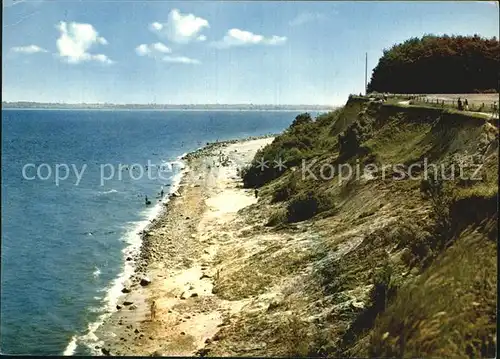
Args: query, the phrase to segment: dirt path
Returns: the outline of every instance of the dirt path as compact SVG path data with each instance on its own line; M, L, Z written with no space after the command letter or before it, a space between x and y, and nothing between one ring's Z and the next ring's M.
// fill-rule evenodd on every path
M498 113L479 112L475 111L462 111L465 113L472 114L470 115L475 115L479 114L492 119L494 118L498 118ZM402 101L398 101L398 104L403 105L409 106L410 104L410 100L404 100ZM429 97L430 99L434 99L434 97ZM440 99L440 100L445 98L437 98Z

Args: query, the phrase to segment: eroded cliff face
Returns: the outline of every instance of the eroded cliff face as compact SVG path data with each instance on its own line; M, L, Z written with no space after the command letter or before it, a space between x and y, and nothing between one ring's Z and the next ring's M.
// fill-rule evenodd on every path
M405 357L458 356L494 356L496 331L498 128L489 119L434 109L373 102L352 97L344 108L313 120L303 117L256 155L252 167L241 171L246 186L260 185L258 202L240 210L235 220L221 224L219 230L232 240L216 254L217 276L214 280L214 294L225 300L245 303L237 313L227 316L216 335L205 345L208 355L276 356L280 355ZM256 168L263 158L269 161L267 167Z

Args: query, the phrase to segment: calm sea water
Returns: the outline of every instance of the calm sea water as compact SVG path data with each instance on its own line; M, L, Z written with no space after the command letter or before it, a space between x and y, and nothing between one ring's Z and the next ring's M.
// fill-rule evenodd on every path
M175 162L167 180L151 179L146 175L137 180L131 178L130 171L121 170L122 178L118 178L118 164L159 164L175 161L183 154L203 146L207 142L280 132L289 125L297 113L287 112L120 111L60 110L2 110L2 174L1 337L0 349L3 354L90 354L88 348L78 338L83 338L112 304L112 299L117 296L118 281L125 271L124 257L128 251L138 248L136 232L159 210L156 197L162 185L170 184L179 178L180 162ZM52 170L52 176L45 180L37 178L30 180L23 178L23 166L30 163L37 166L44 164L39 173L44 179ZM57 164L66 164L71 167L68 179L55 183L54 172ZM104 173L109 177L112 164L115 169L115 177L101 185L100 177L102 164L110 164ZM85 164L85 169L78 185L74 169L81 171ZM25 173L30 177L36 176L36 169L30 166ZM145 194L154 202L149 208L143 204ZM65 170L60 166L60 176L64 178Z

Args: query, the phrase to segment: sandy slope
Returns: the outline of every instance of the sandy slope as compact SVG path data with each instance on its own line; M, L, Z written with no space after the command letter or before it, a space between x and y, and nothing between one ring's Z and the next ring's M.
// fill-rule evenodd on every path
M153 228L146 235L141 255L138 261L138 272L128 287L131 291L122 298L119 308L103 326L97 335L105 341L103 353L107 354L109 350L112 355L148 355L153 354L191 356L205 345L214 335L227 317L237 312L246 304L246 300L224 300L212 293L213 283L218 277L221 268L217 255L241 227L234 223L237 211L256 202L253 191L242 189L236 169L250 162L258 149L271 142L273 138L266 138L217 146L194 155L189 160L189 169L181 184L180 197L174 197L165 213L155 221ZM151 282L148 286L142 286L137 282L145 273ZM155 319L151 320L152 301L156 302Z

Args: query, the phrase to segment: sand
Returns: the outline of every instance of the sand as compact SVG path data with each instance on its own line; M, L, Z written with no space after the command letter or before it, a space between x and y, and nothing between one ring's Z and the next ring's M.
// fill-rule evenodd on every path
M104 355L161 355L188 356L203 354L204 347L217 332L227 318L242 309L247 304L245 300L224 301L211 291L222 267L218 266L217 255L231 235L220 230L235 220L238 211L258 201L253 191L243 188L237 171L251 161L258 149L273 141L273 137L213 145L188 155L186 173L181 182L177 196L172 197L166 209L145 232L140 255L136 260L136 273L126 286L129 292L119 299L117 309L95 334L105 343L97 347ZM143 278L152 281L145 286L140 283Z

